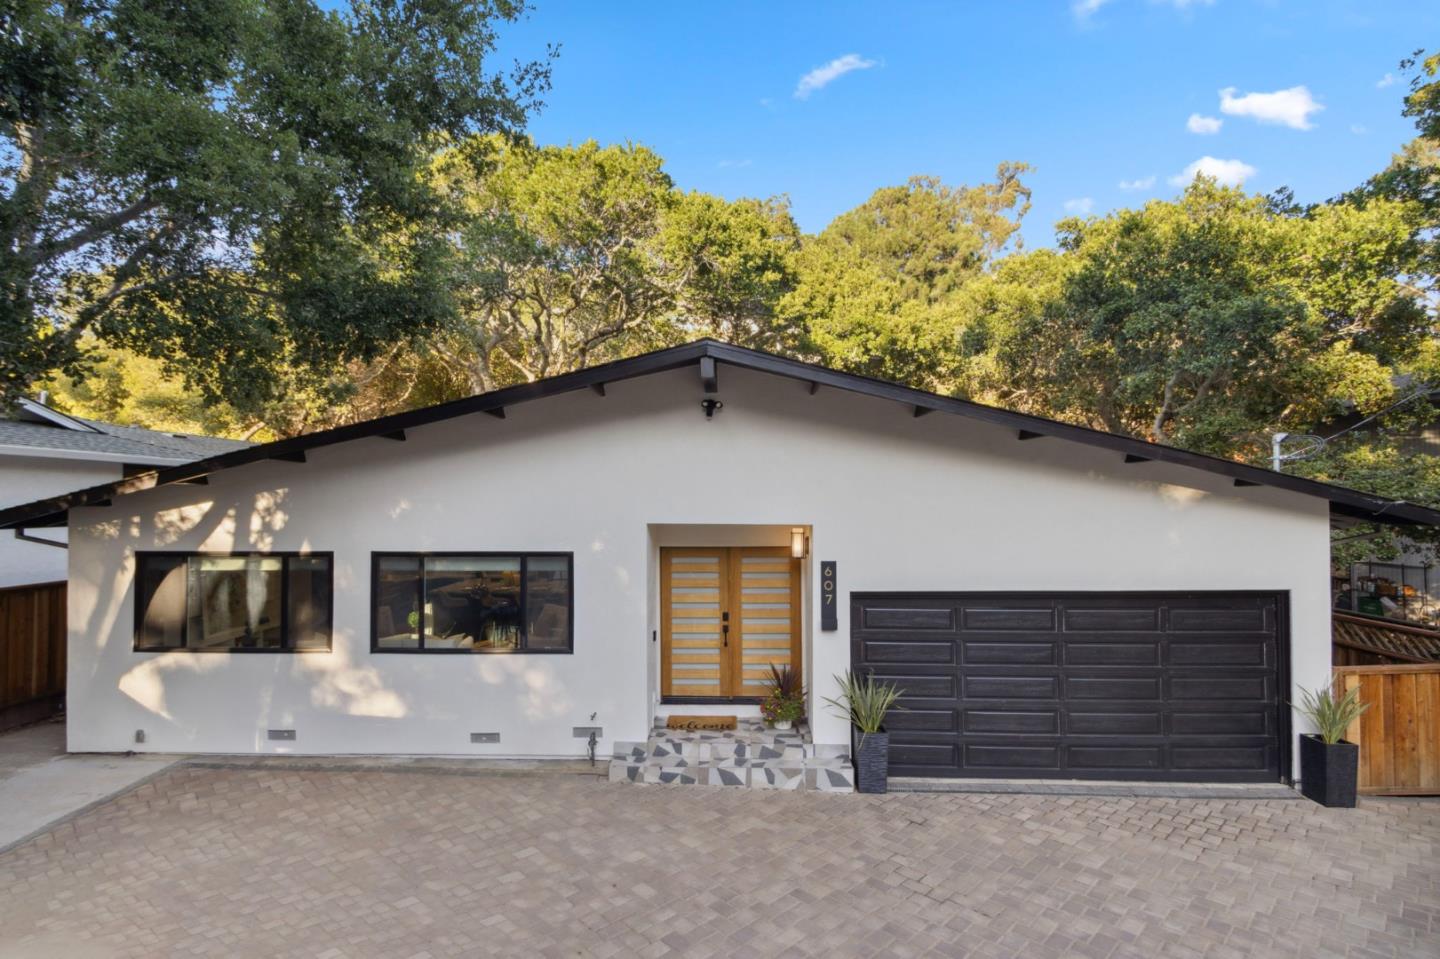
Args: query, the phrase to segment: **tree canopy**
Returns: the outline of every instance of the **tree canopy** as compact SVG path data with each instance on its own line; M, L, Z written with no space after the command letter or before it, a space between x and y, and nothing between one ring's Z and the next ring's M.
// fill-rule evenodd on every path
M1418 455L1403 439L1432 418L1440 377L1436 276L1440 269L1440 55L1416 53L1401 64L1413 77L1403 107L1419 134L1367 182L1332 200L1301 206L1286 190L1262 197L1200 177L1173 198L1057 224L1056 248L1026 251L1020 233L1031 200L1025 163L999 163L993 179L967 186L924 175L882 188L811 236L797 228L786 197L731 199L677 187L656 152L640 144L535 145L522 132L549 80L547 59L489 72L496 26L524 12L519 1L380 0L325 14L310 0L193 0L164 8L134 0L98 0L83 5L14 5L0 16L0 125L7 140L0 219L3 242L0 399L47 381L60 402L94 416L277 437L523 382L704 335L996 405L1264 465L1274 432L1339 434L1294 471L1418 502L1440 504L1440 458Z
M310 0L90 0L81 3L7 3L0 15L0 401L11 401L46 375L82 373L91 336L159 360L210 399L259 407L283 387L282 366L324 381L347 359L372 357L387 345L433 327L448 313L444 245L436 237L446 209L420 173L437 145L478 132L515 133L548 84L548 60L524 63L503 76L486 68L497 24L523 13L520 0L369 0L329 13Z

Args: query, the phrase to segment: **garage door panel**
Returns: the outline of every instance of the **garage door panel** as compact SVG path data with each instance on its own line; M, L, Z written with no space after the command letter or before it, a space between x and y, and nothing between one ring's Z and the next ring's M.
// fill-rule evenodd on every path
M1073 745L1065 748L1065 765L1067 769L1084 770L1157 770L1163 767L1163 747L1158 745L1147 747L1121 746L1095 746Z
M1252 711L1200 712L1176 711L1170 715L1170 732L1177 736L1199 736L1214 735L1237 736L1267 736L1273 733L1273 713L1258 710Z
M904 691L900 703L908 707L918 703L923 709L923 700L930 699L953 700L957 697L956 677L952 669L932 674L922 674L914 669L901 669L881 665L872 670L875 676L893 684Z
M1208 747L1191 747L1175 744L1171 749L1173 768L1183 770L1266 770L1272 765L1271 756L1272 750L1265 746L1252 746L1248 747L1228 746L1224 748Z
M1234 633L1239 632L1268 633L1272 625L1267 621L1266 610L1257 606L1252 608L1171 608L1169 612L1170 632L1217 632Z
M1272 687L1271 676L1258 675L1251 677L1238 678L1202 677L1170 677L1169 698L1174 701L1199 700L1225 701L1230 700L1253 701L1271 701L1270 691Z
M866 661L872 663L920 664L925 663L954 663L955 647L953 643L874 641L866 640L863 645Z
M1067 675L1064 680L1064 698L1071 700L1103 700L1107 701L1128 700L1160 700L1162 684L1160 676L1104 678L1095 676L1083 676Z
M1055 610L1051 607L1037 608L967 607L961 609L963 629L967 631L1018 631L1031 632L1043 630L1054 631L1056 622Z
M1112 608L1100 606L1089 608L1082 606L1078 608L1067 605L1064 611L1065 632L1158 632L1161 628L1159 610L1152 608Z
M1269 650L1267 644L1254 642L1205 642L1174 640L1169 643L1170 665L1178 666L1211 667L1246 666L1268 667L1267 654Z
M866 629L940 630L952 632L955 628L955 610L952 606L880 607L866 607L861 621Z
M962 642L964 662L969 664L1002 665L1055 665L1058 659L1056 643L996 642L967 641Z
M964 711L963 732L970 734L1057 735L1060 731L1060 709L1049 710L998 710L968 709Z
M1161 646L1159 640L1135 642L1086 642L1068 641L1063 644L1066 665L1083 666L1158 666L1160 662Z
M1060 691L1060 681L1057 677L969 676L962 677L963 695L968 699L1047 700L1058 700Z
M1090 712L1068 709L1065 714L1065 733L1073 735L1104 735L1134 737L1139 736L1161 736L1164 732L1164 717L1160 711L1153 709L1146 711L1118 711Z
M1028 775L1035 775L1038 770L1058 771L1060 751L1059 745L1021 745L976 743L963 745L963 759L965 767L992 772L1023 772Z
M936 743L897 743L892 739L889 756L894 774L901 775L925 775L926 771L900 772L900 768L908 767L921 770L946 769L953 768L957 762L957 746L952 742Z
M1279 778L1281 711L1277 670L1281 652L1277 598L1252 594L1006 594L997 596L959 594L852 595L852 650L856 667L891 680L904 690L899 710L888 720L894 775L1230 781L1274 781Z
M911 731L928 732L954 732L958 728L955 709L925 709L908 707L887 714L885 724L888 731L892 733Z

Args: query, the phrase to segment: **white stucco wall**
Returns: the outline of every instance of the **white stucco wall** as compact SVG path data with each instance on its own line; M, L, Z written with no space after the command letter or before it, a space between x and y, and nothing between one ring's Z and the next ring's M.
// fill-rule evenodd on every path
M0 509L119 479L122 474L121 463L95 462L72 458L5 455L0 457ZM18 540L13 532L0 530L0 588L18 585L61 581L66 579L68 560L64 549ZM41 529L30 531L33 535L62 542L68 537L65 529Z
M1014 432L939 413L916 420L908 407L758 374L721 365L721 411L707 423L693 368L610 385L605 398L587 391L510 408L506 420L480 415L411 430L407 443L375 438L310 452L308 464L268 462L217 474L208 485L159 489L72 515L69 688L71 750L134 749L133 733L146 730L144 749L160 751L540 755L579 755L585 745L570 734L594 712L609 741L643 739L652 714L655 532L690 523L812 527L812 557L839 563L840 630L820 633L815 621L805 644L813 696L833 695L830 677L848 667L847 593L862 590L1276 590L1291 595L1292 680L1311 688L1326 681L1329 663L1327 503L1266 488L1237 489L1220 477L1156 463L1124 465L1119 455L1055 440L1016 441ZM368 653L371 550L572 550L575 555L575 653L568 656L435 656ZM133 652L133 550L138 549L321 549L335 554L334 652L299 656ZM817 742L846 742L844 723L812 705ZM470 745L470 731L501 731L500 745ZM294 743L267 741L266 728L296 728ZM813 610L818 586L811 563L808 587Z

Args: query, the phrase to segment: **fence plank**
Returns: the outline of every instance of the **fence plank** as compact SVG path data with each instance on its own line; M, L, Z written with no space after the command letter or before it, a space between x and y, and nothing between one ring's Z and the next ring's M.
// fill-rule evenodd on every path
M1347 731L1347 738L1360 746L1359 789L1366 794L1440 795L1440 665L1335 666L1335 684L1340 690L1359 689L1361 700L1371 707Z
M66 632L66 583L60 582L0 589L0 729L47 717L62 705L65 690Z

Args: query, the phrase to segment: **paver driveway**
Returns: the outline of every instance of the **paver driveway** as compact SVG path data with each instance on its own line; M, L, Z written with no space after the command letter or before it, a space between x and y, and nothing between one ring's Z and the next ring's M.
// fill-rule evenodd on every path
M1415 800L1366 801L1356 812L1327 811L1301 801L1108 799L999 795L891 795L886 797L620 785L572 774L466 775L408 772L180 766L0 857L0 956L211 956L306 957L874 955L1077 956L1440 956L1440 803Z

